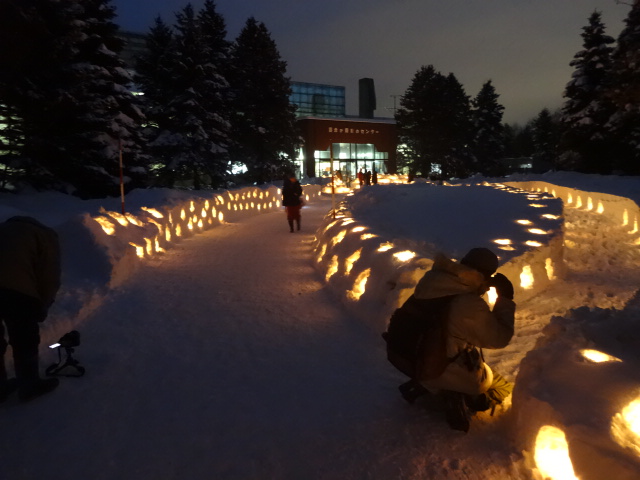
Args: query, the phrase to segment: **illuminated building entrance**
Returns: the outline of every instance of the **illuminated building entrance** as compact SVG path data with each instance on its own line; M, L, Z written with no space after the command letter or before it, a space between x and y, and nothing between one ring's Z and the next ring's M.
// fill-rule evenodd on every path
M396 173L396 150L397 138L395 121L391 119L346 119L305 117L298 120L304 142L299 159L308 177L331 176L332 171L339 172L345 182L355 178L359 170L382 173ZM331 162L331 145L333 149L333 166Z

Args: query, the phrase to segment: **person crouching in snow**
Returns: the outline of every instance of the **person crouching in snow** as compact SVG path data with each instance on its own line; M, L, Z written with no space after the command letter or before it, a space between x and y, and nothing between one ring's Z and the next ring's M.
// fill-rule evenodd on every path
M297 230L300 230L301 215L300 213L303 203L302 198L303 190L294 173L292 173L286 176L283 184L282 195L283 199L281 204L285 207L288 224L290 228L290 232L294 232L294 222L295 220Z
M469 428L470 417L473 413L490 409L511 393L512 386L485 363L482 354L481 348L496 349L507 347L514 333L514 319L515 309L513 284L505 276L499 273L494 275L498 267L498 259L494 253L485 248L473 248L457 263L441 255L436 256L432 269L426 273L417 285L413 296L416 302L447 297L446 307L438 311L443 317L443 333L446 355L444 370L434 378L415 378L399 387L404 398L411 403L424 392L440 393L445 403L446 420L452 428L466 432ZM492 310L482 297L492 285L496 289L498 297Z

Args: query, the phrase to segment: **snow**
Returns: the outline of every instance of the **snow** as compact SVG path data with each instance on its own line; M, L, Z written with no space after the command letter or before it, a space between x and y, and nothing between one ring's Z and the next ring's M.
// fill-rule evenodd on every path
M23 406L12 398L0 406L0 479L117 479L494 479L567 478L545 470L536 441L542 431L557 431L569 447L570 467L580 479L639 478L638 432L625 425L623 409L640 395L639 362L640 320L639 178L589 176L561 172L499 179L472 179L459 185L375 185L343 198L336 219L328 214L333 200L316 186L304 186L309 198L302 214L302 231L290 234L278 203L278 186L215 192L192 192L158 189L132 191L126 198L126 210L134 215L123 227L114 219L121 210L120 198L84 201L56 193L0 195L0 221L15 215L31 215L58 230L63 250L63 286L42 330L41 361L43 367L58 359L47 346L72 328L81 331L82 340L74 355L88 371L83 378L63 378L57 391ZM404 377L387 362L380 334L391 311L407 296L438 250L457 259L473 246L488 246L501 256L501 269L516 284L516 334L507 348L484 352L488 363L516 385L512 400L493 416L479 414L467 435L449 429L437 404L407 405L396 391ZM584 348L604 352L620 360L594 364L580 353ZM540 248L524 244L533 237L517 219L530 220L547 233L536 235ZM520 272L532 264L533 286L522 288ZM94 218L108 219L116 232L109 236ZM495 240L507 238L513 250L501 250ZM364 289L353 284L359 277L368 278ZM561 218L541 218L542 211ZM413 251L414 257L393 256ZM140 259L133 244L143 248ZM380 244L392 246L378 253ZM335 272L328 276L335 256Z

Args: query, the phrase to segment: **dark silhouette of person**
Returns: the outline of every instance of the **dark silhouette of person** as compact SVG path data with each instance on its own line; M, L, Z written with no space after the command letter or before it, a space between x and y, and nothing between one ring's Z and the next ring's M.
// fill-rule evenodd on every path
M31 217L17 216L9 219L0 225L0 401L4 401L17 388L20 401L25 402L49 392L58 386L58 378L40 378L38 349L40 341L39 324L47 318L49 309L54 301L60 285L60 250L58 237L55 231ZM4 358L8 344L5 338L5 326L13 354L15 379L8 379Z
M282 196L283 198L282 203L285 208L288 224L291 232L294 233L294 222L295 220L297 230L300 230L301 222L301 210L303 203L302 197L303 191L301 186L294 173L290 173L285 178L283 183Z

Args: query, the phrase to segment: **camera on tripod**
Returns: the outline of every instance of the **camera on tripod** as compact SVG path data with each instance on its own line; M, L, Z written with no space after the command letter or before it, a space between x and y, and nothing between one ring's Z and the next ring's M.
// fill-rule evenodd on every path
M67 333L60 338L57 343L54 343L48 347L52 349L61 347L67 349L76 347L80 345L80 335L78 331L74 330Z
M64 335L55 343L48 347L52 349L58 349L58 363L52 364L45 370L46 374L52 376L56 375L59 376L78 377L84 375L85 371L84 367L81 366L77 360L72 357L72 353L74 352L74 348L80 345L80 335L78 331L74 330ZM66 353L66 358L64 362L62 360L61 350L64 349Z

